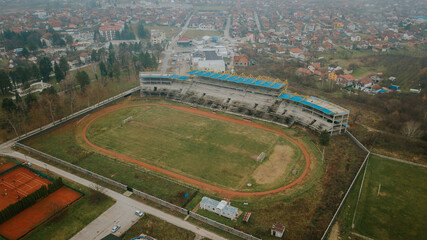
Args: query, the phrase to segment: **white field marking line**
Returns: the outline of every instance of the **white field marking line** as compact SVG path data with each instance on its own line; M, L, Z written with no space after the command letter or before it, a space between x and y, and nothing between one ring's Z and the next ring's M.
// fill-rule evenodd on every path
M17 191L17 192L22 194L23 195L27 195L26 191L23 191L23 190L19 188L15 188L12 184L5 182L3 182L4 185L9 188L13 191L13 190Z
M354 228L354 223L355 219L358 206L364 183L366 172L368 167L369 159L368 157L366 164L362 180L356 204L353 217L352 221L352 225L351 226L353 230Z
M352 232L350 233L358 237L368 240L375 240L372 238L370 238L366 236L359 234L355 232Z

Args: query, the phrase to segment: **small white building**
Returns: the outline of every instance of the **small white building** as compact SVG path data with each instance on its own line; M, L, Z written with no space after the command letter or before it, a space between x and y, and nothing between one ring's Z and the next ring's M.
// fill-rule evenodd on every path
M283 235L285 231L285 225L277 222L274 224L273 225L271 229L271 235L277 237L281 238Z
M200 203L200 208L208 211L213 212L221 216L228 218L232 220L236 220L239 214L238 213L239 209L235 207L228 205L228 202L223 200L219 202L213 199L207 197L203 197Z

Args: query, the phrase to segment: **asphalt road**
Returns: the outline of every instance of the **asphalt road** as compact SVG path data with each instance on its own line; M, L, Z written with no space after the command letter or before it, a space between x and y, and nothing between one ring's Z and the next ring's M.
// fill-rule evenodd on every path
M162 73L166 73L167 70L169 66L169 61L171 58L172 53L173 53L176 46L177 46L177 42L182 35L187 31L188 27L188 25L193 15L191 15L183 27L180 33L176 36L172 38L172 39L167 46L164 52L164 55L162 59L162 64L160 70Z

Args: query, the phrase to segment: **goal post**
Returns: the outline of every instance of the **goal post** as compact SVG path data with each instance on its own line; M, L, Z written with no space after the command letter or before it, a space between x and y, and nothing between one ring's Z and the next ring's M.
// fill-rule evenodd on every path
M266 155L264 152L261 152L257 158L257 162L262 162L264 159Z
M123 120L122 119L122 124L125 124L129 122L133 119L133 116L129 116L129 117Z

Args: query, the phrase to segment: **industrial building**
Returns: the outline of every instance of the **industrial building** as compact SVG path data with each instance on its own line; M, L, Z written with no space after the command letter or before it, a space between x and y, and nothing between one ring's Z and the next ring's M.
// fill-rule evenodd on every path
M348 126L349 110L327 101L313 96L303 96L293 93L287 92L287 83L274 79L269 79L265 77L241 76L231 74L197 70L188 72L187 76L182 76L169 74L141 72L140 77L141 95L157 95L164 96L173 100L196 104L242 114L286 124L290 126L296 123L318 132L327 131L332 135L343 133Z

